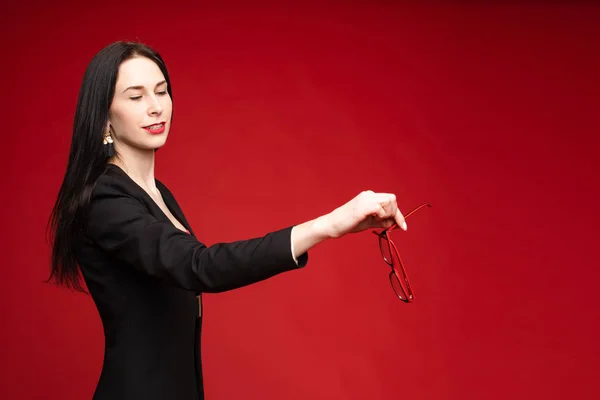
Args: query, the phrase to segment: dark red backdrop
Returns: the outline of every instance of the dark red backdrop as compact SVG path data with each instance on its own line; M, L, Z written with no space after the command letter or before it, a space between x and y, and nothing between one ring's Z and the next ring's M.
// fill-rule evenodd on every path
M103 352L102 328L91 298L41 283L47 273L48 249L44 241L45 224L65 167L78 88L87 63L100 48L118 39L139 39L160 50L172 74L175 110L169 143L157 154L157 176L172 188L198 235L208 244L251 237L326 213L365 189L397 193L402 211L427 200L435 206L410 218L408 232L395 235L415 289L416 301L409 306L394 299L374 236L366 233L322 244L313 250L308 267L247 288L205 298L204 362L207 399L530 399L598 398L599 349L598 274L598 137L600 8L589 6L392 6L388 5L304 6L179 6L171 2L116 6L103 2L97 5L55 6L12 5L3 19L2 174L2 306L0 398L90 398L99 375Z

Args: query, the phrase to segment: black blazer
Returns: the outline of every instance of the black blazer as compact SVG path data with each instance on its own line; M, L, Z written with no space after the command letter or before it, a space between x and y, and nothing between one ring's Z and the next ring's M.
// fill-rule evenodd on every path
M172 214L189 230L189 234L176 228L148 194L117 166L109 163L93 189L85 233L74 250L85 281L98 310L103 325L105 337L105 351L102 371L93 399L197 400L204 399L200 353L201 313L201 292L220 292L245 286L306 265L309 257L306 253L300 256L297 265L291 253L291 227L267 234L263 237L231 243L219 243L209 247L198 241L173 195L164 184L156 179L156 185Z

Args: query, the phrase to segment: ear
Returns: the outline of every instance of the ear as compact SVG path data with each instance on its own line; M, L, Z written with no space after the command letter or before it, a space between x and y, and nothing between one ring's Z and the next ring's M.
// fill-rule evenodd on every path
M111 124L110 125L110 121L111 120L107 121L104 131L105 134L109 132L110 132Z

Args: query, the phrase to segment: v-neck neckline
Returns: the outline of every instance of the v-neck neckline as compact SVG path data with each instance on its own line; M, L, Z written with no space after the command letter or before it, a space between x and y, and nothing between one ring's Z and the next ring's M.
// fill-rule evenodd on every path
M106 166L112 166L118 172L123 175L137 187L152 203L168 221L172 226L179 230L180 230L170 219L162 209L147 191L143 188L124 171L120 166L111 163L107 163ZM169 205L168 198L167 200L158 186L162 184L158 179L154 178L156 188L160 195L165 205L169 211L180 224L184 227L185 231L181 231L187 233L191 235L189 228L185 222L185 218L177 212L174 208Z

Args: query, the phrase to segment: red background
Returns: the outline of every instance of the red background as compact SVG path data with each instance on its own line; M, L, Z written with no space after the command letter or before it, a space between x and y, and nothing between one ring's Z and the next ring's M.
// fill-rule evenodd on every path
M174 91L174 122L167 145L157 154L157 176L172 189L199 237L207 244L253 237L325 214L365 189L396 193L403 212L426 200L434 205L408 219L408 231L395 236L416 293L415 303L407 305L394 298L374 235L364 233L321 244L312 250L308 267L232 292L205 296L204 353L206 396L210 399L452 399L599 398L598 257L598 137L600 8L591 6L520 5L394 6L385 3L319 6L216 6L161 3L35 6L28 2L4 10L2 80L3 155L1 159L3 272L0 287L2 309L0 398L90 398L100 373L104 343L100 320L90 297L41 283L47 277L49 249L44 240L45 224L64 173L77 94L86 65L99 49L118 39L140 40L158 49L168 64Z

